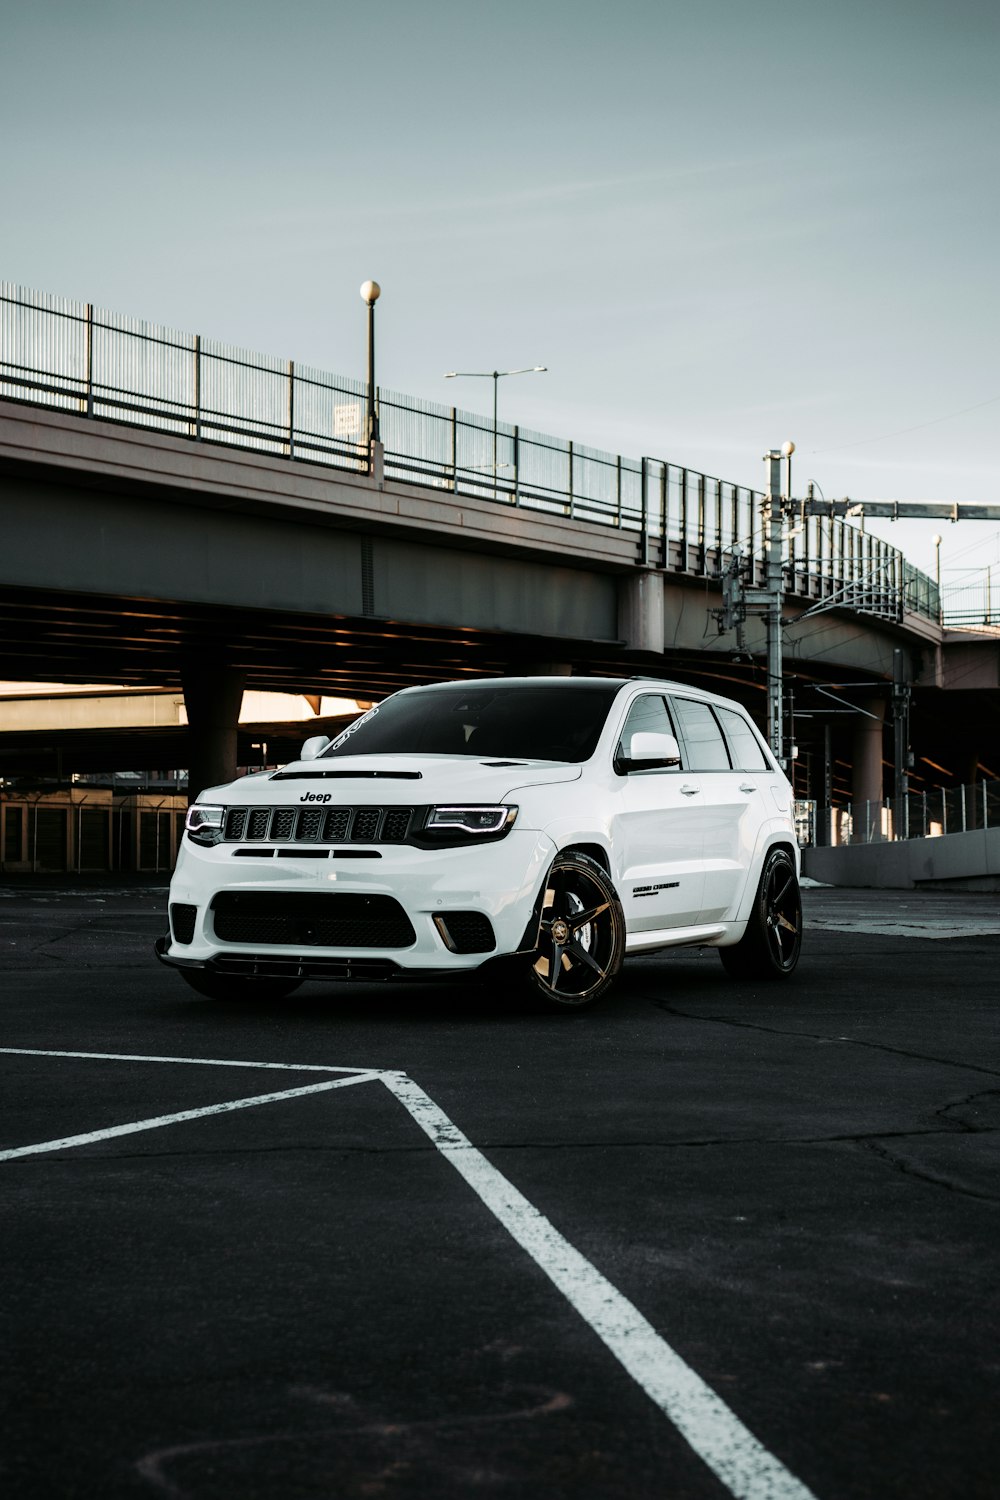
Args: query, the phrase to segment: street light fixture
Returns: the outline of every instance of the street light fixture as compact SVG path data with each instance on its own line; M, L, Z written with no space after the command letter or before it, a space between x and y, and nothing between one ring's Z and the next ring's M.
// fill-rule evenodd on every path
M368 365L367 382L367 435L370 453L371 445L379 440L378 421L375 399L374 330L374 306L380 295L381 289L378 283L373 280L367 280L361 285L360 294L368 309L367 360Z
M940 534L933 534L932 541L935 548L935 559L936 581L938 596L938 619L940 624L943 619L943 603L941 593L941 559L940 550L943 539Z
M546 366L536 366L503 371L495 370L488 372L446 372L443 378L489 378L493 380L494 389L493 398L493 466L494 486L496 486L498 467L497 455L498 439L498 383L500 378L529 373L540 373L548 371Z

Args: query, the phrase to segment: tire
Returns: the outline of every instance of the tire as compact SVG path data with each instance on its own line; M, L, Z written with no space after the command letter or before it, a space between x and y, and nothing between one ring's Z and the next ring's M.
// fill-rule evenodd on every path
M557 856L550 868L544 890L538 943L528 971L528 982L534 996L546 1010L577 1011L593 1004L609 990L619 974L625 953L625 919L620 900L605 869L589 856L571 851Z
M742 979L786 980L794 973L800 956L802 935L802 914L801 897L793 859L785 849L776 849L769 854L764 865L745 934L738 944L718 950L723 966L732 977Z
M178 971L185 982L201 996L218 1001L270 1001L280 999L299 988L302 981L221 975L202 970L185 968Z

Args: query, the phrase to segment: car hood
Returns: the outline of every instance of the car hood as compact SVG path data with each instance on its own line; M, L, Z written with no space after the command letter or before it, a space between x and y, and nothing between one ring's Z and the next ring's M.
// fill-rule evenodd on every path
M210 788L200 794L199 801L243 805L297 805L322 800L327 805L373 803L384 805L417 805L447 802L501 803L524 789L578 780L583 772L581 765L535 760L481 760L464 756L360 755L289 763L275 772L251 775L221 787Z

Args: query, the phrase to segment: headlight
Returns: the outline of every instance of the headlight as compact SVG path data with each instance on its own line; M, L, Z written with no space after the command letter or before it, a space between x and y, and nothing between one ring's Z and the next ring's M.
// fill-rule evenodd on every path
M514 823L518 810L514 805L441 805L432 807L429 811L425 825L425 831L428 835L475 837L494 837L506 833Z
M221 842L226 809L222 807L196 803L188 808L185 820L185 828L188 835L194 842L203 845L213 845Z

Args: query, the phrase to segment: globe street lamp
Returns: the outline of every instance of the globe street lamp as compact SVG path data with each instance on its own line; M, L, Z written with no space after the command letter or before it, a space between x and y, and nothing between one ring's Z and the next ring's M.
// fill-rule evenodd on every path
M498 383L500 378L529 373L547 372L547 367L536 366L503 371L495 370L488 372L447 372L443 378L489 378L493 380L494 387L493 402L493 465L494 489L496 489L498 466L497 456L498 434Z
M371 445L379 440L378 421L375 399L374 332L374 306L380 295L381 289L378 283L373 280L367 280L361 285L360 294L368 309L367 355L368 359L367 388L367 435L370 452Z

